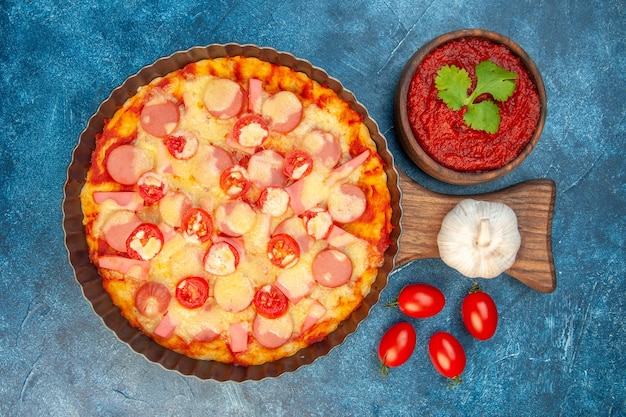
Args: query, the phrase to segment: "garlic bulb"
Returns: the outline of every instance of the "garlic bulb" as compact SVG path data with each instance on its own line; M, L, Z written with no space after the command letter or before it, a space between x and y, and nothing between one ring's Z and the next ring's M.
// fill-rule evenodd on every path
M464 199L457 204L444 218L437 239L441 259L449 266L470 278L494 278L512 266L514 262L521 243L521 239L517 226L517 218L513 210L505 204Z

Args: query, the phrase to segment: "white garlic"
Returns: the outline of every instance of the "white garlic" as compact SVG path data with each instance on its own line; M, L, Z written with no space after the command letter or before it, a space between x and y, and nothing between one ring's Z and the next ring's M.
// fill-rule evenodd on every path
M437 239L441 259L449 266L470 278L494 278L512 266L514 262L521 243L521 239L517 225L517 218L514 211L505 204L465 199L457 204L444 218Z

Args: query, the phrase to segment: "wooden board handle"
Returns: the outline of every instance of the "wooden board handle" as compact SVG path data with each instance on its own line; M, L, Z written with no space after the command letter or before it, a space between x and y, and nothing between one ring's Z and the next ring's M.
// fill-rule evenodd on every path
M521 240L521 245L514 263L506 273L539 292L550 293L556 289L556 278L551 245L551 234L556 188L554 181L547 179L529 180L498 191L475 195L451 195L436 193L428 190L415 182L403 172L399 171L399 182L402 195L401 201L403 216L401 222L402 231L399 241L399 251L396 257L396 267L414 260L440 257L437 242L437 238L443 218L458 202L465 198L502 203L506 204L516 213Z

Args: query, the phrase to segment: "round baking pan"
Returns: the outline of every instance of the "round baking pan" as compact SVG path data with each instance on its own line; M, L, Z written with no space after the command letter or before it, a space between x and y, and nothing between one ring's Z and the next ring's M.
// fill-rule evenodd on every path
M258 380L293 371L312 362L343 342L345 338L356 330L360 322L366 318L371 308L378 301L380 293L387 283L387 277L393 266L398 247L397 242L400 232L400 191L398 185L398 174L395 170L392 156L388 150L386 141L379 131L377 124L368 114L364 106L358 102L352 93L344 88L341 83L307 61L277 50L250 45L229 44L221 45L215 44L204 47L197 47L162 58L125 80L99 107L81 134L68 169L64 192L65 196L63 204L65 240L70 262L74 270L76 279L81 286L84 296L107 327L134 350L164 368L200 378L221 381L233 381ZM377 146L377 150L384 163L393 205L391 244L384 257L384 262L370 291L359 307L330 334L323 340L302 349L294 355L266 364L246 367L189 358L161 346L128 323L102 286L102 280L96 267L90 262L83 223L83 217L79 196L85 181L97 135L103 130L104 124L124 102L135 94L138 88L157 78L182 68L192 62L226 56L255 57L267 62L289 67L332 89L356 111L360 114Z

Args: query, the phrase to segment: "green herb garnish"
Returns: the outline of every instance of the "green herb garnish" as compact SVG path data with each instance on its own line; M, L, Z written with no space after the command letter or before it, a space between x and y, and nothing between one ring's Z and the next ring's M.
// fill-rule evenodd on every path
M493 133L497 132L500 124L500 116L499 107L492 100L483 100L474 104L476 98L486 93L491 95L495 100L503 102L510 98L516 88L515 80L518 75L502 68L487 60L478 64L475 69L477 80L476 88L468 97L467 93L471 85L471 80L466 70L453 66L444 66L438 71L435 80L435 86L439 90L438 95L452 110L458 111L467 105L467 110L464 116L465 123L473 129Z

